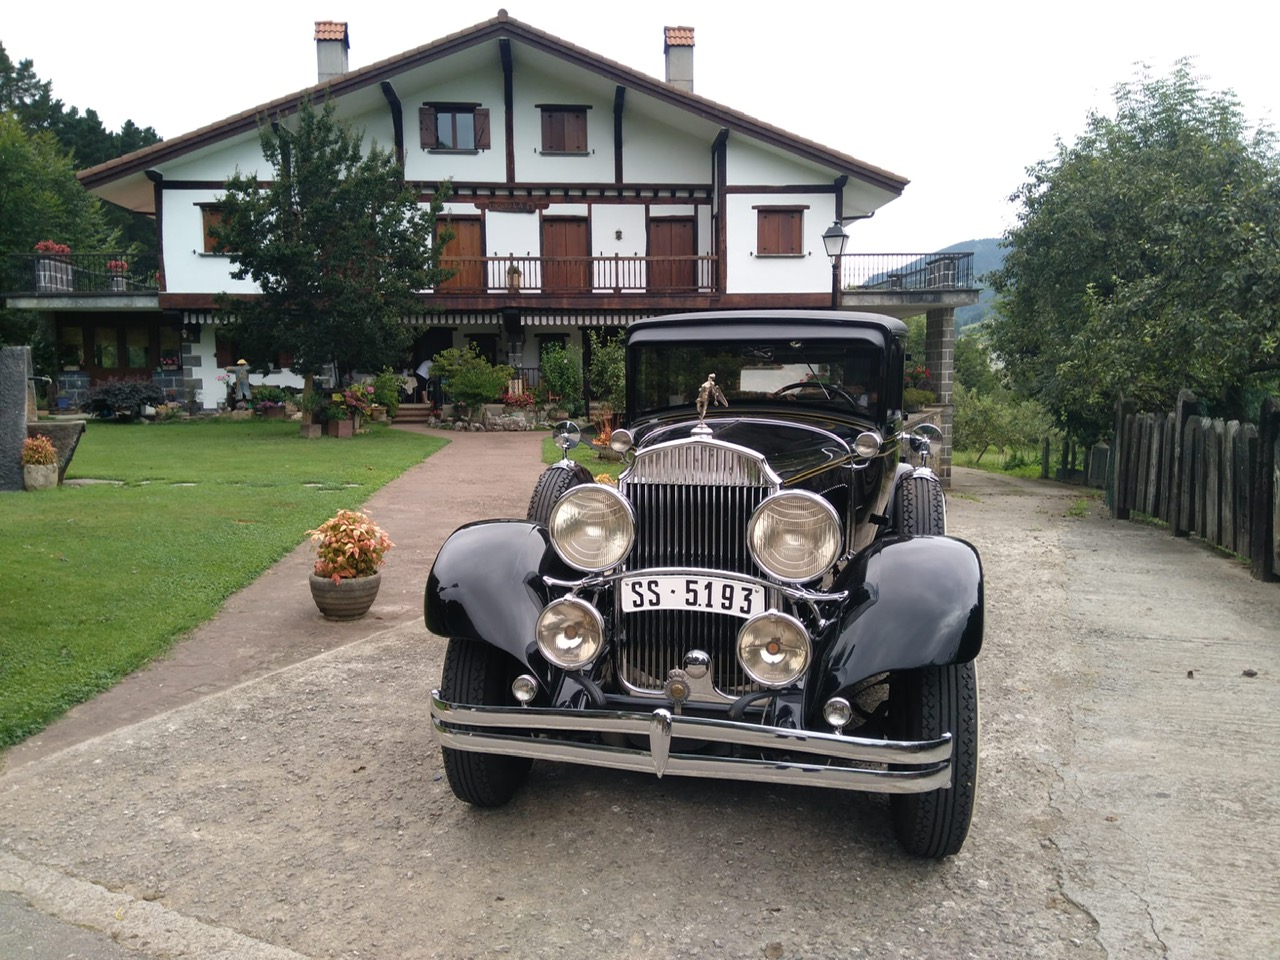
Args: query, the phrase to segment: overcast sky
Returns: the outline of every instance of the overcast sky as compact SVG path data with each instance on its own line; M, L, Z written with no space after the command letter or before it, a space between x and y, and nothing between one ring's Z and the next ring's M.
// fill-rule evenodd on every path
M1249 120L1275 126L1280 74L1275 65L1273 8L1240 0L1201 4L1079 0L1072 4L984 0L906 3L653 0L633 4L594 0L512 0L506 8L512 18L661 79L664 25L695 27L694 90L703 96L911 179L905 193L870 220L850 225L850 252L925 252L968 239L1000 235L1014 220L1007 198L1023 181L1027 166L1053 155L1056 138L1075 139L1090 109L1109 110L1116 83L1133 79L1138 61L1164 75L1179 57L1192 57L1208 89L1235 91ZM29 59L66 105L95 109L111 130L128 118L170 138L316 82L313 24L316 19L346 20L351 36L350 66L357 69L495 16L499 4L326 0L228 0L204 5L134 0L125 6L64 0L57 3L8 2L0 19L0 39L12 60Z

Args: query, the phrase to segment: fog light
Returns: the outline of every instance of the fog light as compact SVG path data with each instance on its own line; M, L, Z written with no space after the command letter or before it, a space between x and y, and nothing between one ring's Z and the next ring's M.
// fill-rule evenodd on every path
M527 705L535 698L538 688L537 680L529 674L523 674L514 680L511 688L513 696L522 706Z
M810 641L804 626L792 616L773 610L747 621L740 630L737 643L739 661L750 678L768 687L784 687L793 683L805 673L810 657Z
M838 732L844 727L851 722L853 713L849 701L842 697L833 697L824 704L823 712L826 722Z
M541 612L536 625L536 641L542 655L551 663L563 669L574 670L588 666L600 652L603 642L603 621L598 611L588 603L573 597L553 601Z

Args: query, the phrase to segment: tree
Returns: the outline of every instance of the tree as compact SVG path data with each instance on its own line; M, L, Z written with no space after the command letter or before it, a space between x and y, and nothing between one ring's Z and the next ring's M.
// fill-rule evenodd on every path
M365 153L360 135L336 118L332 102L319 109L304 101L294 118L278 118L260 130L263 158L274 172L265 186L252 174L238 173L227 181L221 222L211 230L222 249L229 251L235 279L253 279L262 295L243 299L220 294L219 309L236 316L230 332L254 365L286 352L295 371L314 376L332 363L345 382L353 370L377 370L402 364L409 337L402 318L422 308L415 291L438 285L451 274L439 266L434 224L447 191L439 191L426 209L419 204L418 191L406 184L394 155L373 144Z
M1017 224L1005 237L1008 253L1003 267L989 277L999 296L997 313L990 323L991 344L1016 389L1043 402L1068 434L1084 442L1109 433L1115 396L1119 391L1146 407L1171 407L1180 388L1189 386L1219 413L1241 417L1249 381L1280 368L1280 174L1269 128L1251 131L1232 94L1204 92L1185 60L1165 79L1141 74L1137 82L1116 87L1116 117L1090 114L1085 133L1071 146L1059 142L1056 157L1029 168L1030 179L1012 197L1022 205Z
M464 349L449 348L436 355L432 361L432 371L442 382L444 389L455 402L466 407L468 422L473 421L483 404L496 401L514 376L514 370L508 365L493 365L481 355L473 343Z
M594 330L589 333L591 348L589 371L592 394L608 407L609 415L623 411L626 397L625 340L620 334L607 339Z
M106 222L101 202L83 189L77 181L71 158L62 149L49 131L29 134L12 112L0 111L0 263L9 253L31 253L39 240L51 240L71 246L73 251L110 249L117 237ZM35 315L0 309L0 343L40 346ZM48 373L53 359L39 348L35 356L41 373Z
M572 417L583 413L583 361L581 349L573 345L563 346L557 343L546 344L540 358L541 380L540 389L549 403L561 407Z

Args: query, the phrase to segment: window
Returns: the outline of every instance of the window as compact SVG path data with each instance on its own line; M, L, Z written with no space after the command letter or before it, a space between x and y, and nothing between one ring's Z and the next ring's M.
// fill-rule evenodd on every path
M540 105L542 116L542 154L587 154L587 111L590 107L582 106L560 106Z
M202 220L203 244L203 251L210 254L227 252L214 238L211 231L212 226L223 223L223 210L218 204L200 204Z
M803 214L806 207L757 207L757 256L803 256Z
M428 103L420 106L420 142L423 150L471 152L490 148L489 110L473 104Z

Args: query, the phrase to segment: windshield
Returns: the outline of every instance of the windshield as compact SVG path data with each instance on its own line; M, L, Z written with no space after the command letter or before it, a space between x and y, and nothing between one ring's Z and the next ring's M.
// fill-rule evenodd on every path
M730 408L741 405L781 405L810 407L841 414L877 419L880 415L884 357L883 349L865 341L848 338L706 343L683 341L631 345L632 414L633 418L669 408L696 404L700 389L711 373ZM708 415L716 409L713 392Z

